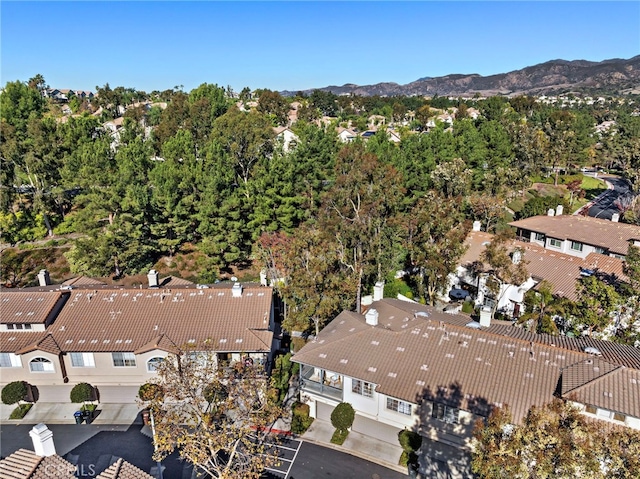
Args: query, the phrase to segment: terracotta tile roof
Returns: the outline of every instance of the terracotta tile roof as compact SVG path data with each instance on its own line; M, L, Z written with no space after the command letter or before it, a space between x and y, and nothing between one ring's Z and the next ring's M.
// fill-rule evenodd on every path
M44 323L59 301L63 299L63 295L66 294L59 291L41 292L32 291L27 292L23 291L3 290L0 294L0 321L3 323L16 323L29 324Z
M640 371L619 366L615 368L601 360L595 359L593 360L586 360L563 371L562 386L563 392L561 396L586 404L640 418ZM571 385L580 383L577 378L583 379L584 383L570 390ZM567 384L565 389L565 375Z
M443 313L426 306L385 299L371 304L379 313L379 326L366 325L364 317L351 313L341 313L323 330L315 341L304 346L292 359L296 362L311 365L377 384L376 391L394 397L415 403L422 397L438 397L443 401L455 402L458 407L485 415L493 405L510 405L515 421L520 421L532 405L542 405L552 400L562 369L590 357L580 349L574 350L561 349L544 343L495 334L493 329L474 329L463 325L470 321L468 317Z
M583 351L589 347L597 349L601 354L601 358L611 363L640 370L640 348L620 344L610 341L600 340L585 336L578 338L573 338L560 335L556 336L545 334L538 334L526 331L518 327L492 323L488 330L493 333L527 341L533 341L536 343L548 345L552 347L575 351Z
M4 459L0 461L0 479L73 479L75 476L76 467L58 455L43 457L37 455L33 452L25 449L20 449Z
M57 343L64 352L102 352L143 350L158 341L158 346L164 349L210 339L214 340L218 351L270 351L273 332L268 331L271 307L272 289L263 287L246 286L241 297L232 297L231 289L227 285L218 288L199 289L191 287L164 289L117 289L73 290L69 299L56 320L49 328Z
M54 338L51 333L46 333L43 338L27 346L22 348L15 353L20 354L24 354L33 351L38 350L46 352L53 354L60 354L62 350L59 345Z
M15 353L22 349L30 346L39 342L46 337L48 333L44 331L40 332L28 331L4 331L0 333L0 352Z
M511 226L545 234L547 236L563 240L568 239L605 248L614 253L626 255L629 241L634 240L640 240L640 227L596 218L571 215L561 215L559 216L536 216L509 223Z
M80 276L78 277L72 278L63 282L62 285L67 286L103 286L107 284L103 282L94 278L89 277L85 276Z
M117 461L96 477L96 479L155 479L150 475L121 458L120 457Z
M181 350L179 346L177 345L170 339L164 334L162 334L133 352L136 354L142 354L157 349L169 352L170 353L178 354Z
M611 280L617 280L626 281L626 277L623 272L623 261L613 257L595 253L591 253L584 259L546 249L536 244L514 240L509 243L508 248L513 249L519 246L524 252L523 259L528 262L526 267L531 277L538 281L546 280L553 285L553 294L573 300L577 300L576 287L576 282L581 276L581 271L587 269L604 275ZM460 261L460 265L467 265L479 260L481 253L486 248L486 244L492 241L494 235L484 232L470 232L465 241L468 248Z
M159 285L162 287L188 286L194 286L196 283L174 276L167 276L159 281Z

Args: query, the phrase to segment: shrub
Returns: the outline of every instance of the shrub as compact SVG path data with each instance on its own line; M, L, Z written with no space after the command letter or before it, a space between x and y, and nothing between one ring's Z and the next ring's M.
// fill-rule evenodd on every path
M13 404L25 399L28 391L28 384L24 381L15 381L7 384L2 390L1 395L1 399L3 403L8 405Z
M308 405L303 403L294 403L292 410L292 416L291 431L295 434L303 434L310 426L315 419L309 416L310 409Z
M342 431L338 429L336 429L333 434L330 440L331 443L338 445L342 445L346 439L348 435L348 431L346 430Z
M422 442L422 436L415 432L410 430L404 429L398 433L398 440L400 445L404 451L409 452L414 452L421 448Z
M474 307L473 303L469 301L465 301L463 304L462 308L462 312L468 314L472 314L474 311Z
M80 383L75 385L72 389L70 393L70 399L72 403L80 403L93 400L94 387L87 383Z
M25 403L27 404L22 404L17 406L11 413L9 417L9 419L20 419L24 418L24 417L31 408L33 404L31 403Z
M398 440L400 445L403 450L399 462L400 465L405 466L412 464L417 464L418 458L416 451L419 450L422 444L422 436L415 432L410 430L404 429L398 433Z
M146 383L141 385L138 392L138 396L141 400L145 402L152 401L157 399L161 399L164 393L162 386L152 383Z
M94 404L84 404L81 408L80 410L83 411L91 411L89 412L96 411L94 410L98 407Z
M331 414L331 422L334 427L338 430L343 431L347 431L352 425L355 418L355 412L351 404L347 403L339 403L334 409Z

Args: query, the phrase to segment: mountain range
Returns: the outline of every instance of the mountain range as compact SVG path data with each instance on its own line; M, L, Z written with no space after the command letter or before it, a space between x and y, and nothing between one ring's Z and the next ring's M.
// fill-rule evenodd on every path
M404 85L391 82L386 82L369 85L346 84L341 86L330 86L305 90L307 94L315 90L330 91L335 94L353 94L361 96L436 96L471 96L478 94L482 96L503 95L513 96L523 94L534 95L567 93L568 92L621 94L628 93L640 93L640 54L630 59L611 59L598 62L583 60L566 61L558 59L506 73L484 76L477 74L454 74L438 77L424 77ZM298 92L284 91L282 95L291 96Z

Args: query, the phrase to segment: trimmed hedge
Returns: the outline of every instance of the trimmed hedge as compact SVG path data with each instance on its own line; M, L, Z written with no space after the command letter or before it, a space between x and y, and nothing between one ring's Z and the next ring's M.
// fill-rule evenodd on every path
M24 418L24 417L31 408L33 405L33 403L25 403L27 404L22 404L17 406L12 412L9 417L9 419L14 419L12 420L20 419Z
M24 400L28 392L28 383L24 381L15 381L7 384L2 390L1 395L1 399L3 403L8 405L17 403L22 400Z
M346 430L342 431L338 429L336 429L333 434L330 440L331 443L338 445L342 445L346 439L350 431Z
M300 403L295 403L292 409L292 413L291 432L295 434L303 434L310 427L314 420L314 418L310 417L310 408L308 404Z
M398 441L403 450L399 462L400 465L405 466L418 463L418 458L416 453L420 448L422 444L422 436L415 432L410 430L404 429L398 433Z
M70 399L72 403L81 403L93 400L94 396L94 390L93 386L87 383L80 383L75 385L72 389L70 393Z
M343 431L347 431L352 425L354 421L355 417L355 412L351 404L343 402L337 405L334 409L331 414L331 422L334 427L338 430Z

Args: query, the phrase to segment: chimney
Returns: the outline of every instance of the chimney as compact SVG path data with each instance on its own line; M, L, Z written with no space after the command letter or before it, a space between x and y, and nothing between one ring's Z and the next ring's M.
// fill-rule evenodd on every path
M489 327L491 322L491 309L487 307L483 307L480 311L480 322L479 320L480 325L485 327Z
M267 280L267 275L266 270L261 270L260 273L260 282L261 286L266 286L268 285Z
M613 213L612 216L611 221L614 222L619 222L619 217L620 217L619 213Z
M49 273L46 269L41 269L37 275L40 287L41 286L47 286L51 284Z
M155 269L151 269L148 274L148 278L149 288L154 288L159 286L159 274Z
M384 281L380 281L375 283L373 290L373 301L379 301L383 299L384 295L384 285L385 285Z
M554 214L555 212L553 208L549 208L547 214L547 216L554 216Z
M472 231L481 231L481 222L477 220L473 222Z
M373 326L377 326L378 324L378 318L379 314L377 310L373 308L372 308L367 311L365 315L366 323Z
M232 287L232 297L242 297L242 293L243 289L242 285L239 283L234 283Z
M41 457L51 456L56 454L55 445L53 439L53 432L43 423L39 423L32 428L29 433L32 439L35 454Z
M515 264L519 264L521 261L522 254L520 250L517 249L513 251L512 256L512 263Z
M563 213L563 205L557 205L555 214L557 215L555 216L561 216Z

